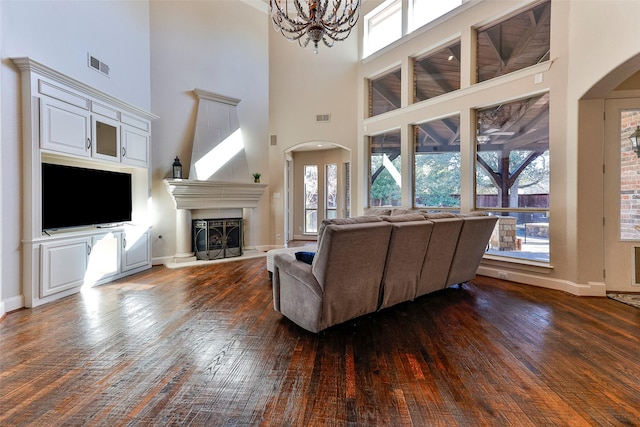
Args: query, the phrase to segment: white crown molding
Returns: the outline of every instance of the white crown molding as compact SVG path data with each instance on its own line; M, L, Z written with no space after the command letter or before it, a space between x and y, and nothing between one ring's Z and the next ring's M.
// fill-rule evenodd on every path
M28 57L19 57L17 58L11 58L14 64L23 72L36 73L60 83L70 88L74 89L95 99L102 101L118 108L126 112L151 120L158 119L158 116L112 96L48 67L37 61Z

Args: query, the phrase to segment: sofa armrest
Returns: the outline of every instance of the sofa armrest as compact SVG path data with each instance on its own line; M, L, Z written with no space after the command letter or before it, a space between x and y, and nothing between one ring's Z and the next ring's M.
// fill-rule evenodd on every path
M313 274L311 265L301 261L298 261L295 257L295 253L281 253L274 256L274 266L278 269L280 274L286 274L294 278L306 286L320 297L322 293L322 290Z
M295 253L281 253L274 256L274 263L273 290L274 308L300 326L312 332L318 332L322 313L321 311L323 295L322 289L312 273L311 265L295 259Z

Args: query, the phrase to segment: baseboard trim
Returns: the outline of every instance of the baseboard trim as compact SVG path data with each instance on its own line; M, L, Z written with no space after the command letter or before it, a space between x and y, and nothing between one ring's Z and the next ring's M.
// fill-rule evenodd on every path
M563 291L578 296L597 296L606 297L606 284L599 282L589 282L585 284L574 283L570 281L535 275L517 271L506 271L503 269L499 269L483 266L479 266L477 273L479 275L486 276L539 287Z
M25 300L23 294L18 296L12 297L4 300L0 302L0 313L8 313L12 311L20 309L25 307Z

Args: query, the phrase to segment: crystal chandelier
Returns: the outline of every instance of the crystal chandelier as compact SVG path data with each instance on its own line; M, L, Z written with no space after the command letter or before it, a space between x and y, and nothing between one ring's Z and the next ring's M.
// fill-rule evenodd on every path
M300 0L270 0L270 12L274 28L290 41L298 41L300 46L306 47L311 40L314 45L314 53L317 53L318 44L321 40L328 47L332 47L335 41L341 41L346 39L359 19L361 0L303 0L306 5L302 5ZM291 15L289 9L289 1L293 3Z

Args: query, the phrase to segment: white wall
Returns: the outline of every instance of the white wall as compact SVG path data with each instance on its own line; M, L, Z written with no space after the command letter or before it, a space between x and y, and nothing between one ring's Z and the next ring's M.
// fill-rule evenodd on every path
M101 2L81 0L61 1L34 1L0 0L1 79L2 93L1 139L2 153L0 159L2 172L0 193L2 217L1 280L2 289L0 294L7 310L23 307L21 283L21 240L22 212L21 187L22 183L20 127L21 123L19 89L19 72L9 58L23 56L31 57L35 60L107 93L146 110L150 108L150 92L149 15L147 1L105 1ZM87 56L88 52L107 63L111 69L111 76L107 78L87 67Z
M338 144L349 149L354 157L352 163L352 189L357 183L357 172L355 156L359 142L357 138L357 98L358 35L355 29L347 40L338 42L330 48L320 44L318 54L314 54L311 44L304 49L297 44L289 42L279 33L275 31L269 21L269 46L270 102L269 133L276 136L277 145L269 147L269 165L271 205L270 215L271 225L270 240L279 245L283 242L276 242L276 235L284 236L284 210L285 196L279 199L273 198L274 193L285 194L284 184L285 152L298 144L315 141ZM327 123L316 123L316 114L331 114L331 121Z
M153 220L153 252L154 264L166 261L176 253L175 240L175 208L162 180L169 176L175 155L180 156L184 176L188 176L197 108L197 98L192 92L196 88L241 100L237 107L238 115L243 134L249 171L263 171L262 184L270 184L267 171L269 86L266 4L258 0L236 1L177 1L151 0L150 5L151 33L152 111L161 118L153 123L152 182L152 209L155 213ZM269 235L268 196L266 191L251 218L250 235L245 235L245 245L250 246L267 244Z

